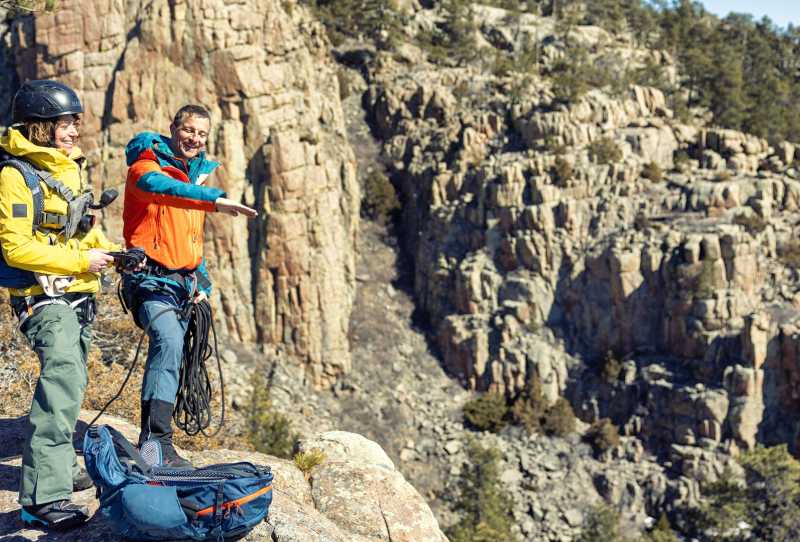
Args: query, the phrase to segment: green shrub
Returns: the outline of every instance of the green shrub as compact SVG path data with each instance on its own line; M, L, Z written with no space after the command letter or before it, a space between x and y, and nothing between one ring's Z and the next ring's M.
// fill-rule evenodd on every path
M339 46L349 38L361 41L370 40L380 49L388 50L395 47L403 35L404 22L404 16L392 8L392 3L384 0L302 0L304 4L308 5L319 21L324 25L328 38L334 46Z
M58 0L0 0L0 6L18 12L46 11L51 12L56 10L58 6Z
M514 401L511 408L512 418L516 424L521 425L526 428L529 433L536 433L542 431L542 419L548 407L547 401L543 394L540 379L535 374L529 378L525 388Z
M547 409L542 421L542 427L545 433L556 436L563 436L575 432L576 426L576 418L571 405L565 398L561 397L551 406Z
M575 542L680 542L680 540L672 529L665 514L661 515L660 519L654 527L652 531L643 535L624 533L621 524L621 516L619 512L604 502L592 508L585 517L581 533Z
M273 406L269 396L269 390L263 377L255 376L252 381L252 392L246 409L245 432L247 439L252 445L256 451L283 458L291 458L295 437L291 430L291 424L285 416L273 410Z
M676 170L682 171L688 167L691 159L687 152L682 149L675 152L673 158L673 163Z
M640 211L635 217L633 225L636 231L642 231L652 226L652 222L646 213Z
M478 58L479 54L476 37L478 26L470 0L442 0L441 5L443 17L441 23L429 33L420 33L416 36L420 46L427 51L432 62L448 65L456 64L461 65L472 61Z
M473 400L467 402L463 408L464 419L474 428L483 431L489 431L496 432L506 425L506 416L508 412L508 406L505 398L502 394L494 392L490 392L484 394Z
M635 69L630 77L633 83L642 86L654 87L665 91L669 86L664 67L656 63L652 59L648 59L644 66Z
M661 182L663 179L663 173L661 169L657 163L653 162L649 162L642 168L641 176L654 182Z
M800 268L800 240L792 239L779 246L778 251L779 260L785 265L796 269Z
M562 157L558 156L551 171L554 182L557 186L564 187L566 186L568 181L573 178L574 173L574 169L571 163Z
M732 178L732 174L731 172L727 170L723 170L716 174L714 178L715 182L724 182L728 181Z
M714 540L766 540L778 542L796 541L800 532L800 463L789 454L785 445L768 448L758 448L741 456L739 461L744 469L744 481L736 477L727 469L717 481L700 487L705 501L693 521L694 535L702 537L714 533ZM736 531L742 522L750 526L749 533Z
M600 456L607 451L619 445L620 441L619 431L609 418L602 418L591 425L587 432L584 436L584 440L591 445L596 456Z
M739 213L734 218L732 223L743 226L745 230L752 235L753 235L763 232L769 223L756 213Z
M361 209L364 216L382 224L389 222L396 211L401 207L394 187L391 182L385 174L377 169L373 168L368 174L364 180Z
M512 499L504 489L499 474L499 452L492 448L484 448L471 438L467 447L467 464L458 482L457 493L453 508L463 514L459 523L445 530L450 542L514 542L518 539L513 535L511 529L515 522L511 513Z
M590 143L588 147L590 158L595 162L599 164L612 164L620 162L624 156L621 149L610 137L604 137Z
M586 515L580 536L576 542L599 542L603 541L616 542L620 540L620 517L618 512L603 503L596 506Z
M642 542L680 542L680 540L671 526L666 514L662 513L659 520L654 527L653 530L648 533L643 537Z
M538 44L528 42L521 47L518 51L510 52L498 49L494 49L494 54L493 61L489 67L494 75L500 77L504 77L512 74L538 74L541 53Z
M549 435L562 436L574 432L576 425L576 417L570 404L565 398L559 398L553 405L549 405L542 392L541 382L537 376L533 376L528 382L525 388L514 401L511 408L511 415L514 423L521 425L530 433L544 432Z
M597 66L594 62L585 46L567 40L567 44L562 58L553 63L550 74L555 102L566 104L577 102L589 89L605 87L613 82L608 70Z

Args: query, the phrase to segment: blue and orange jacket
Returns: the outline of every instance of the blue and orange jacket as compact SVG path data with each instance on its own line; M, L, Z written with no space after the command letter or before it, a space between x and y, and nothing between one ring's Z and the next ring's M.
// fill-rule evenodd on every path
M206 211L215 211L214 201L220 197L225 197L225 192L217 188L201 186L206 177L218 167L218 163L207 159L204 152L188 162L175 156L170 146L168 137L152 132L143 132L134 137L126 146L126 160L129 167L126 184L123 215L123 233L127 246L143 248L148 258L172 270L198 270L206 276L203 254L203 226Z

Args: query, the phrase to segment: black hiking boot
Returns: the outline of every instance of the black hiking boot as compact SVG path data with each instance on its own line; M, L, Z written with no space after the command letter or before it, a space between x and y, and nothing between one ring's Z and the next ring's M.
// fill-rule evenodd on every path
M54 502L38 505L23 506L21 512L21 518L26 525L35 527L40 526L48 529L59 530L65 530L79 526L86 522L89 518L89 513L86 507L72 503L67 500L60 500Z
M190 469L194 468L191 462L179 455L171 442L164 444L162 441L163 466L178 469Z
M77 476L73 478L73 492L83 491L90 488L94 486L93 480L85 469L81 468Z
M172 414L174 405L165 401L153 399L148 401L142 401L141 431L139 441L140 448L147 439L156 439L161 443L162 457L162 466L178 469L186 469L193 468L192 464L177 453L172 442Z

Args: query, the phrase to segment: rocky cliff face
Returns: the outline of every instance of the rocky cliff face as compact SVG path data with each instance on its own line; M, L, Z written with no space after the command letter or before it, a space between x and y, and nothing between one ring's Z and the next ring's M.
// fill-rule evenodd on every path
M609 416L629 434L642 438L690 478L714 478L720 469L715 453L753 447L757 441L792 441L797 430L787 416L797 405L790 390L796 374L795 328L798 281L792 260L797 186L793 144L772 145L751 135L677 120L660 90L636 85L618 92L595 89L569 104L557 99L549 80L515 75L493 75L472 66L445 68L424 64L425 52L408 46L393 58L383 57L371 66L368 101L375 129L383 140L391 174L403 193L405 241L415 265L415 292L419 306L426 312L445 366L471 388L516 394L533 374L542 380L548 398L567 394L585 421ZM558 56L559 38L546 18L527 16L519 23L543 50L543 63ZM509 31L497 9L477 7L481 37L490 45ZM605 52L615 46L597 27L578 27L576 37ZM621 365L610 379L602 377L603 359L609 357ZM669 57L663 57L666 73L675 73ZM510 36L502 47L519 47ZM628 46L628 58L640 54ZM427 14L416 16L421 27Z
M57 12L16 18L11 24L8 39L19 78L59 78L77 89L86 107L81 144L89 159L91 181L96 189L123 185L125 176L124 145L140 129L167 132L172 112L185 103L202 103L211 110L213 127L208 149L224 166L211 182L225 189L230 197L257 208L261 216L254 222L210 215L206 247L223 333L234 340L271 345L304 362L315 385L329 384L349 368L350 358L346 334L354 289L354 244L358 219L358 192L353 155L345 137L338 89L322 28L293 2L264 1L142 2L68 0L60 3ZM120 203L104 217L106 230L118 239L121 235Z

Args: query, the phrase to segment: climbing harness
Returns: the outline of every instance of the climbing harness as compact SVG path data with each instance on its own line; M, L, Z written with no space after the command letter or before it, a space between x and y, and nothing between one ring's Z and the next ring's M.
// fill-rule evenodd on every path
M23 296L12 296L11 301L12 310L16 315L18 319L17 329L21 329L24 323L30 317L40 308L49 305L64 305L69 307L75 311L82 326L88 325L94 320L96 313L96 304L93 294L75 293L68 293L57 297L51 297L47 295Z

